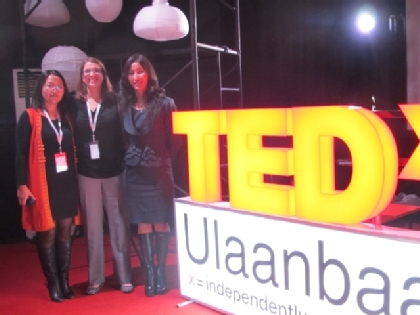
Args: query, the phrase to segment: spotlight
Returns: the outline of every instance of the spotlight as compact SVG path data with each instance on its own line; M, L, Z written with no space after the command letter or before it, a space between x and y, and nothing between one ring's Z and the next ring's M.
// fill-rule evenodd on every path
M357 18L357 24L359 31L366 34L371 32L374 28L376 23L374 17L371 15L367 13L361 13Z

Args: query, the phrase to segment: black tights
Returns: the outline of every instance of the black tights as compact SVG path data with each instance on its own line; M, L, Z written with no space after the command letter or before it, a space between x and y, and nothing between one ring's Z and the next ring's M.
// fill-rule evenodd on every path
M67 218L65 219L57 220L55 223L55 227L47 231L37 232L38 243L40 247L45 248L49 248L54 245L56 240L59 242L67 243L71 241L71 227L73 218Z

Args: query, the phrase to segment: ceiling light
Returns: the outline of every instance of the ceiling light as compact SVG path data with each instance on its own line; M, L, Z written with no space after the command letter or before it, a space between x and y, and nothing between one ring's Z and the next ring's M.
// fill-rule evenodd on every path
M68 10L66 6L62 0L42 0L39 4L26 20L28 24L47 28L62 25L68 23L70 20L70 15ZM27 0L25 3L25 14L29 12L37 3L37 0Z
M133 32L139 37L144 38L149 40L160 41L176 40L184 37L188 34L189 24L185 14L179 9L168 4L168 0L153 0L153 4L151 6L147 6L141 9L136 16L133 25Z
M122 0L86 0L85 2L87 10L94 19L99 22L107 23L111 22L117 18L121 12L123 3Z

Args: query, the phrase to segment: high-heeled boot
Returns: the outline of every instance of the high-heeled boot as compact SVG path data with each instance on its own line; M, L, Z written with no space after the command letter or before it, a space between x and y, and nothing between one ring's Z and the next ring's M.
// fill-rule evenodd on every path
M146 296L151 297L155 295L155 289L154 285L155 281L154 266L152 251L152 236L151 232L146 234L138 234L140 245L140 250L141 260L144 265L143 267L145 271L146 276L145 287L145 292Z
M46 278L46 285L48 289L50 298L54 302L63 302L64 298L60 288L59 283L56 265L55 249L54 246L48 248L44 248L37 245L38 254L42 268L44 274Z
M71 256L71 242L57 242L56 245L57 261L58 273L59 285L64 298L68 299L72 299L75 297L74 293L69 285L69 271Z
M169 233L165 233L157 232L155 235L156 249L157 257L156 280L156 294L164 294L167 292L166 281L166 263L169 241Z

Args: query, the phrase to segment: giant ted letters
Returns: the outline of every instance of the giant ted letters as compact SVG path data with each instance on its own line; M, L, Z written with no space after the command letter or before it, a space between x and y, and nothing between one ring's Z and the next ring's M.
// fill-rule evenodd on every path
M209 203L221 201L219 143L219 135L227 135L228 156L229 198L231 207L244 210L277 215L294 216L307 220L347 224L358 223L377 215L389 204L394 195L398 178L398 156L396 144L391 132L385 123L371 111L358 107L334 106L315 106L281 109L258 109L175 112L173 118L174 134L187 134L190 196L193 201ZM333 143L334 136L344 141L350 150L352 162L352 176L348 187L342 191L335 190L334 150ZM420 151L418 146L399 177L409 179L419 179ZM262 136L293 136L293 148L267 148L262 146ZM420 127L420 105L399 105L418 136ZM264 174L294 176L294 185L281 185L264 183L263 178Z

